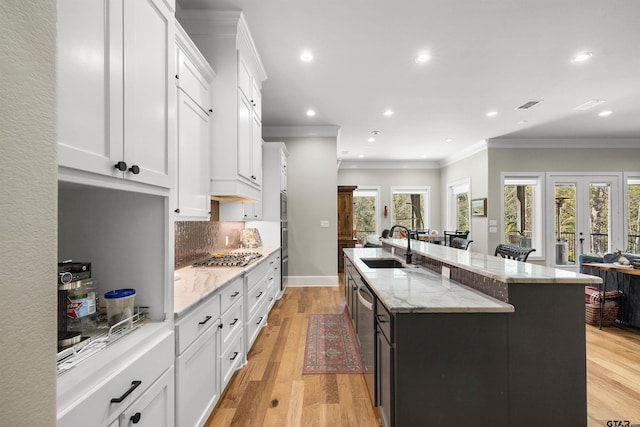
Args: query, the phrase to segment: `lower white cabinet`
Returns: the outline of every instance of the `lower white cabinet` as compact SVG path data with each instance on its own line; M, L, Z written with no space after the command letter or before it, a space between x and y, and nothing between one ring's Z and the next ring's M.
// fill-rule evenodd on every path
M219 338L220 333L219 320L212 320L212 324L190 347L176 358L176 387L177 391L176 408L176 426L202 426L206 421L220 395L218 370Z
M174 425L174 370L172 366L154 383L125 411L120 416L118 422L113 424L113 426L122 427L134 426L145 427L170 427Z

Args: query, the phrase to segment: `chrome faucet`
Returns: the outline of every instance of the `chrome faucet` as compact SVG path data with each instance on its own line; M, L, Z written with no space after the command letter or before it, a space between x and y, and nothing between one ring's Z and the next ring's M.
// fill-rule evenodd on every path
M406 227L401 225L396 225L392 226L389 232L389 237L393 239L393 234L396 228L400 228L405 230L406 234L407 242L407 250L405 255L406 257L406 262L407 264L411 264L412 260L412 254L410 242L411 238L410 230Z

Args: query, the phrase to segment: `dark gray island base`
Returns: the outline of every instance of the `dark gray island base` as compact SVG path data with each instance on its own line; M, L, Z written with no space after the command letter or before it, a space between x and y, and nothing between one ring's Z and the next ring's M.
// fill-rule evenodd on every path
M414 250L414 262L422 267L377 269L368 267L360 258L389 258L393 255L386 249L345 249L345 275L356 275L374 296L376 386L372 398L379 409L384 425L397 427L454 425L475 426L585 426L587 422L586 399L586 360L583 285L596 283L597 278L434 245L423 247L417 244ZM347 304L354 317L358 308L350 286L345 286ZM401 261L406 240L390 240L396 256ZM442 267L449 267L451 280L441 276Z

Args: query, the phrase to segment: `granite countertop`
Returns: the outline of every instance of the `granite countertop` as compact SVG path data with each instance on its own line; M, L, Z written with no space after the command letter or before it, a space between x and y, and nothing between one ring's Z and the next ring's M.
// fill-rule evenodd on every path
M244 267L196 267L190 266L179 269L174 272L174 312L176 317L183 316L205 299L216 290L232 281L261 263L270 255L280 249L279 247L242 248L238 251L254 251L262 253L262 257Z
M555 284L560 283L586 285L599 284L603 280L596 276L582 274L565 270L538 265L529 262L525 263L470 251L466 251L426 242L411 240L411 248L413 252L478 274L507 284L513 283ZM406 251L407 239L383 239L383 242Z
M360 258L388 258L393 257L390 252L381 248L356 248L343 250L386 308L395 313L468 313L472 312L489 313L507 313L515 311L513 306L488 296L478 291L449 279L422 267L412 265L405 268L369 268Z

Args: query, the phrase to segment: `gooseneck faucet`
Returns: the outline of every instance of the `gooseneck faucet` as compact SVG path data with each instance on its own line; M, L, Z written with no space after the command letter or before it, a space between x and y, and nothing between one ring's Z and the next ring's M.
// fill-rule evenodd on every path
M406 233L407 241L407 250L405 255L406 257L406 262L407 264L411 264L412 260L412 254L410 242L411 238L410 230L406 227L401 225L396 225L392 226L389 232L389 237L393 239L393 234L395 229L398 228L404 229Z

